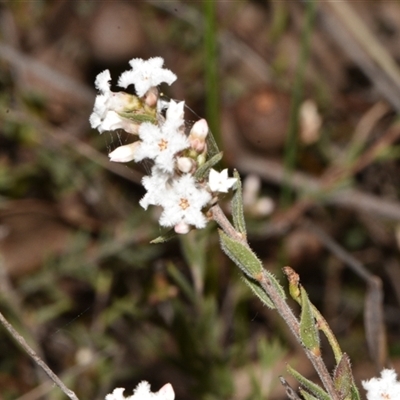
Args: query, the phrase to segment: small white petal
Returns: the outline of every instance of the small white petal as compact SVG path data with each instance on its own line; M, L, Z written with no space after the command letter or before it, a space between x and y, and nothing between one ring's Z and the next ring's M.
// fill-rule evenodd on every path
M100 92L105 93L109 92L110 90L110 85L109 83L111 79L110 71L109 70L105 70L97 75L95 81L95 86Z
M229 170L225 169L219 173L215 170L211 168L209 175L209 182L208 182L210 190L213 192L220 192L227 193L230 188L235 184L237 179L235 178L228 178L228 171Z
M123 392L126 390L123 388L117 388L110 394L106 395L105 400L125 400L125 397L123 396Z
M159 400L174 400L175 398L175 394L172 386L170 383L166 383L157 393L158 397Z

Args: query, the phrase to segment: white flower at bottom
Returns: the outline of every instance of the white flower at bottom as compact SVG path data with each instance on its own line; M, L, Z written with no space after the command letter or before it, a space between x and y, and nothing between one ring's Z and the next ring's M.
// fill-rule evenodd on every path
M397 373L392 369L384 369L381 373L381 378L373 378L366 381L362 381L362 385L367 392L367 400L396 400L400 399L400 383L397 379Z
M209 187L212 192L220 192L227 193L230 188L235 184L237 179L235 178L228 178L228 169L225 169L222 171L220 173L213 169L211 169L209 173Z
M105 400L174 400L175 394L171 384L167 384L162 387L158 392L154 393L151 392L149 383L145 381L141 381L135 389L133 395L128 397L124 397L123 392L126 390L123 388L117 388L110 394L105 397Z
M205 227L207 223L207 219L202 212L202 208L208 204L212 198L210 193L206 190L196 186L196 182L193 176L186 174L173 181L171 188L164 193L160 203L164 210L159 221L160 225L166 227L171 227L183 223L194 226L200 229Z

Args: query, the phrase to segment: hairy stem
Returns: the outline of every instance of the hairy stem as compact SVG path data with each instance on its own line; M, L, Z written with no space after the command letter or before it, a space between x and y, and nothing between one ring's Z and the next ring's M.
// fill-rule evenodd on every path
M262 273L257 279L262 287L274 304L278 312L289 327L298 342L303 345L300 335L300 327L299 322L286 302L280 295L274 286L266 273ZM339 400L339 397L336 391L331 377L320 355L315 354L303 346L305 352L307 356L313 365L321 380L324 386L332 400ZM210 209L213 218L228 236L239 241L249 247L249 246L246 240L231 224L218 204Z

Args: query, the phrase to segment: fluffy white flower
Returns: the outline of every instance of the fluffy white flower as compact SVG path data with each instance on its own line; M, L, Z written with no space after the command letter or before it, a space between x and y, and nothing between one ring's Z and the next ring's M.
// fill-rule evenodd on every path
M225 169L222 171L220 173L213 169L211 169L209 175L209 182L208 182L210 190L213 192L220 192L227 193L230 188L235 184L237 179L235 178L228 178L228 169Z
M400 399L400 383L397 379L397 373L392 369L384 369L381 373L381 378L373 378L366 381L362 381L362 385L367 392L367 400L396 400Z
M194 226L201 229L206 226L207 220L201 210L205 206L209 203L212 197L208 191L196 186L196 182L194 177L188 174L185 174L172 182L171 188L165 192L161 200L160 204L164 209L159 221L160 225L166 227L171 227L183 223Z
M122 393L126 390L123 388L117 388L110 394L105 397L105 400L174 400L175 396L174 391L172 387L169 383L163 386L158 392L154 393L151 392L149 383L145 381L141 381L135 389L132 396L126 397Z
M119 78L118 85L121 87L127 88L131 84L135 85L136 92L139 97L144 96L147 91L152 87L157 86L163 82L165 82L170 85L177 79L176 75L169 70L162 68L164 61L161 57L155 57L145 61L138 58L132 59L129 63L133 69L123 72Z
M96 97L93 111L89 119L92 129L98 129L100 133L107 131L119 129L123 129L127 132L132 133L137 133L138 129L138 125L131 121L120 116L118 113L124 111L130 104L133 96L123 92L115 93L110 90L110 83L111 78L109 70L105 70L96 76L95 85L101 94Z
M158 168L170 173L174 170L175 164L175 155L179 152L189 147L189 143L187 137L183 134L173 129L170 129L164 124L161 128L151 123L142 123L139 130L139 136L141 140L141 144L137 149L134 160L138 162L146 158L153 159Z
M165 192L169 187L168 182L170 178L170 174L164 172L155 166L152 169L151 175L143 177L142 184L145 188L147 192L143 198L142 198L139 203L146 211L149 205L160 205L162 200L163 196L165 196Z

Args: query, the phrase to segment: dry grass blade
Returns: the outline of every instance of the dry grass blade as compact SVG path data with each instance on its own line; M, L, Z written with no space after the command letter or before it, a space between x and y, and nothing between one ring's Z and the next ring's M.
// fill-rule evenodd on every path
M330 35L345 52L364 72L375 85L380 92L399 113L400 109L400 70L391 56L370 31L367 27L346 1L330 1L326 2L319 2L319 9L322 20L321 25L328 31Z
M387 346L385 325L384 321L382 284L381 279L375 276L370 279L365 300L364 320L365 326L367 343L371 357L374 360L377 370L380 371L387 365Z

